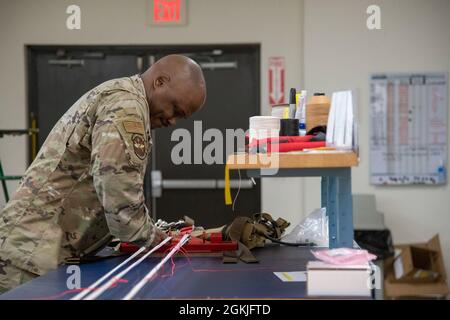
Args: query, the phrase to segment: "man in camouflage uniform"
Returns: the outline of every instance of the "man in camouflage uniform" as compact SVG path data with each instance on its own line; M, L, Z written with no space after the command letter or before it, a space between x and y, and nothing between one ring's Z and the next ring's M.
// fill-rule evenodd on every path
M83 95L63 116L53 128L32 164L27 170L15 195L0 214L0 292L5 291L56 268L68 257L81 257L92 254L101 249L114 237L141 245L154 246L167 236L154 226L144 202L143 183L148 155L152 144L150 129L173 125L178 118L186 118L203 106L206 96L205 82L200 68L193 60L177 55L171 55L161 59L143 74L107 81Z

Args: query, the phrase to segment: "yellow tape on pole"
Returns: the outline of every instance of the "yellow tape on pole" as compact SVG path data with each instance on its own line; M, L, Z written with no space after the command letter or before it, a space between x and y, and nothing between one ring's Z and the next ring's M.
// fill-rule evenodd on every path
M232 203L231 193L230 186L230 181L229 170L228 165L225 165L225 185L224 189L225 195L225 205L231 205Z

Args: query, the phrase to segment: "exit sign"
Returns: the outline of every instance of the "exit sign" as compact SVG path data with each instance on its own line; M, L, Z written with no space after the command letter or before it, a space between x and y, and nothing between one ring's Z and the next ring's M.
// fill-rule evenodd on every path
M168 25L185 25L187 20L186 17L186 10L187 0L150 0L150 8L149 13L150 19L150 23L152 26L159 25L163 26Z

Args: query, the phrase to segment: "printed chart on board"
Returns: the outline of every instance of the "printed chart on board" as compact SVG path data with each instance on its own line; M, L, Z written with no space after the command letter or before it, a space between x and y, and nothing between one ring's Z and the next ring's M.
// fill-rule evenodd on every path
M444 73L434 73L432 74L380 74L372 75L370 84L371 96L370 102L371 130L370 134L371 184L378 185L431 184L446 184L447 148L448 75Z

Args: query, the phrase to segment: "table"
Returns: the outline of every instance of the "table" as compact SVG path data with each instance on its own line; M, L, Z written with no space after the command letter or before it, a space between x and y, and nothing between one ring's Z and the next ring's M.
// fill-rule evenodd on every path
M222 299L265 298L284 299L289 298L298 299L307 298L306 291L306 282L282 282L273 272L305 271L307 262L315 259L311 253L310 248L302 248L271 245L263 248L257 248L251 251L261 262L254 264L246 264L242 262L235 264L223 264L221 257L191 257L189 262L185 257L178 257L174 259L176 265L172 276L169 262L165 266L165 272L143 287L135 299ZM0 296L0 300L17 299L59 299L68 300L77 293L67 288L67 280L71 274L67 274L67 266L63 265L56 270L22 285ZM161 260L156 257L150 257L134 269L115 287L104 292L98 299L120 299L152 268ZM117 257L105 260L80 265L81 275L81 288L87 287L127 257Z
M329 248L349 247L353 248L353 215L351 181L351 167L357 166L359 162L357 153L350 151L346 152L338 151L321 151L319 152L303 152L281 153L270 155L275 158L269 159L267 155L263 154L236 153L229 156L227 160L227 167L231 170L246 170L248 177L305 177L318 176L322 177L321 188L321 206L327 208L327 214L329 218Z

